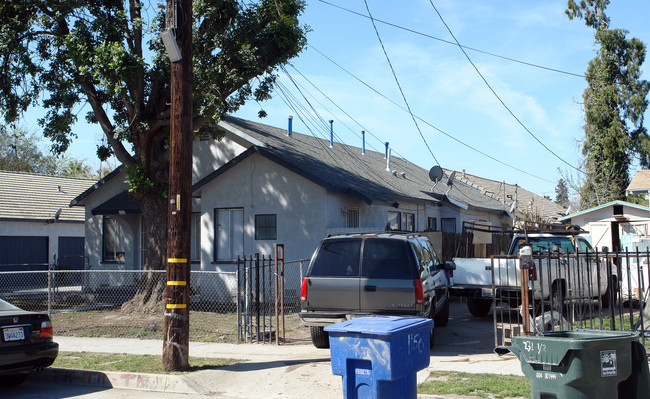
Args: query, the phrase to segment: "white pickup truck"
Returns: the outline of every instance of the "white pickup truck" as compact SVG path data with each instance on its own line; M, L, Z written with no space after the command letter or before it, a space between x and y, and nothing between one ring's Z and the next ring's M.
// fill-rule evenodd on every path
M565 301L601 297L603 307L608 306L610 297L608 288L611 283L616 288L616 269L596 258L595 251L583 236L542 233L529 233L526 238L532 247L535 267L529 274L529 295L534 303L541 305L545 300L557 305ZM520 262L517 256L521 242L525 242L526 236L521 233L513 236L507 255L495 256L491 258L453 258L456 268L453 274L453 281L449 291L451 295L467 298L468 309L472 315L479 317L487 315L490 310L494 296L501 301L506 302L512 307L518 307L521 303L521 277ZM582 255L576 257L576 251ZM592 252L594 256L585 255Z

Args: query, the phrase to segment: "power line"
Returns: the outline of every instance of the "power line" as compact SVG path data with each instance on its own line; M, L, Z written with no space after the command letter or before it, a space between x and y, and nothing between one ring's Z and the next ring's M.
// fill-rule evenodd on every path
M373 21L421 36L442 42L448 44L456 46L460 46L465 49L491 56L513 62L532 67L581 78L585 78L585 74L578 74L532 63L515 59L486 51L463 45L424 33L379 19L375 19ZM320 2L367 19L371 19L369 16L323 0L319 0Z
M446 28L462 52L484 82L493 94L510 114L537 142L558 159L570 167L580 172L580 170L562 158L553 151L540 140L514 113L505 103L488 82L474 63L460 44L451 30L431 0L429 0L430 3Z
M494 161L517 171L546 182L555 183L555 182L531 173L509 164L486 153L464 142L420 117L415 117L430 127L442 134L464 146ZM366 87L378 95L404 111L408 112L403 106L397 103L362 80L332 59L323 53L312 45L309 46L322 56L339 68Z
M401 94L404 102L420 136L422 139L429 152L437 164L439 163L432 151L423 134L412 111L401 86L398 79L395 71L386 50L373 18L366 0L364 2L377 37L386 58L396 83Z

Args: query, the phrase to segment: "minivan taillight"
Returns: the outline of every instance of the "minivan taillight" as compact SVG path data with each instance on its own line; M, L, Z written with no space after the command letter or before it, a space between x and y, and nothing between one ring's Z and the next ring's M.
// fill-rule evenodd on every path
M40 332L39 336L42 338L53 337L53 327L51 322L49 321L43 321L41 324Z
M301 301L306 302L307 300L308 283L309 281L307 277L305 277L302 282L301 288L300 299Z
M423 304L424 302L424 296L422 282L419 280L414 280L415 294L415 303L418 304Z

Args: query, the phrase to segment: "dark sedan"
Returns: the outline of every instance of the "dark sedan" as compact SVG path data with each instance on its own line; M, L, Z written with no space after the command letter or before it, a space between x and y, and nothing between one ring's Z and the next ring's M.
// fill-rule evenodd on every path
M51 365L55 360L58 354L59 347L57 343L53 342L53 327L47 313L31 312L25 311L5 301L0 298L0 385L7 386L20 384L26 379L29 372L42 369Z

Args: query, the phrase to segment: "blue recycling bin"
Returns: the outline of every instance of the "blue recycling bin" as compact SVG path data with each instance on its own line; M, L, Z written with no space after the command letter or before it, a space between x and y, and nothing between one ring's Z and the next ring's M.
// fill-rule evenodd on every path
M387 316L373 316L354 319L325 327L329 335L332 370L333 374L342 376L344 399L381 398L417 398L416 373L429 365L430 360L429 341L433 324L432 320L424 318Z

